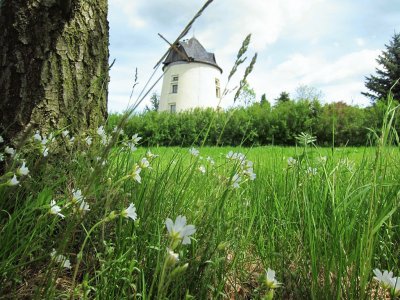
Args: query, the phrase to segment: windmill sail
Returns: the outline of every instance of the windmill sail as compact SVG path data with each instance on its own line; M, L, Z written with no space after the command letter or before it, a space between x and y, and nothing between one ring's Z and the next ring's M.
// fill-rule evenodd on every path
M170 50L177 46L180 40L190 31L191 27L196 20L198 18L199 18L204 11L214 0L208 0L203 6L192 19L187 25L178 37L171 45L169 49L167 51L161 58L154 67L154 69L158 68L159 66L167 56L169 54Z

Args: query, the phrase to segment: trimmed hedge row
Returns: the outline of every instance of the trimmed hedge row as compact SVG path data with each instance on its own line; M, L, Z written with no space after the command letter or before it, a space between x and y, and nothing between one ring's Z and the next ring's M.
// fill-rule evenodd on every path
M271 106L268 102L262 104L256 103L246 108L234 108L224 111L215 111L211 109L199 109L173 114L165 112L159 112L149 111L131 116L123 127L125 133L130 136L137 133L142 137L142 145L147 146L188 146L201 143L207 135L205 145L237 146L268 145L296 145L295 136L302 132L307 132L317 137L317 143L324 146L337 145L361 146L369 144L371 133L369 128L379 132L387 106L383 102L371 107L363 108L348 105L342 102L332 103L323 105L317 101L301 100L282 102L275 106ZM118 124L122 116L118 114L110 114L107 126L113 127ZM398 133L400 126L398 116L395 122Z

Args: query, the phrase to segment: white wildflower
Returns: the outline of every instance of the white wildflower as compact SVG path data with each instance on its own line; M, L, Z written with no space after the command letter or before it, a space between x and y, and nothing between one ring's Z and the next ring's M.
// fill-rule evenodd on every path
M103 136L105 137L102 137L101 142L103 146L104 144L104 146L108 144L109 142L109 137L107 136Z
M88 146L90 146L92 143L92 138L89 136L85 138L85 141Z
M112 132L115 133L119 132L118 133L119 135L123 135L124 133L123 129L122 129L118 127L114 127Z
M148 158L143 157L145 158L142 158L139 164L139 166L143 169L150 168L150 164L148 160L146 159Z
M64 263L62 265L64 268L71 269L71 264L69 259L65 259Z
M79 211L82 212L90 211L90 209L89 205L86 201L82 200L80 203L79 207Z
M42 146L46 146L48 144L53 142L55 137L54 137L53 133L51 133L46 137L41 137L41 140L39 139L40 135L41 134L37 133L38 135L36 140L41 142Z
M237 160L242 163L244 163L246 158L246 156L242 153L234 153L233 151L229 151L227 155L226 156L227 159L236 160Z
M36 131L36 132L33 137L34 140L40 142L42 141L42 136L41 136L39 131Z
M55 139L55 137L53 133L51 133L47 136L46 141L46 143L52 143Z
M231 179L231 184L233 188L239 188L239 185L241 178L239 175L240 174L235 174Z
M50 143L54 142L54 141L56 137L53 135L55 134L51 132L47 137L48 142Z
M174 222L169 218L166 219L166 226L170 236L174 239L172 240L182 241L182 244L189 244L191 243L190 236L196 232L196 229L194 225L186 225L186 218L185 216L181 216L179 215Z
M62 136L66 138L69 137L69 131L68 130L64 130L63 132L62 130Z
M100 126L97 130L97 134L101 137L101 142L104 146L105 145L108 143L109 139L109 138L103 127L104 126Z
M71 264L69 260L64 255L58 254L56 252L54 248L53 250L50 254L54 261L60 264L65 268L69 269L71 268Z
M209 156L205 159L212 165L216 164L215 163L215 161Z
M42 153L45 158L46 156L47 158L48 154L49 149L46 147L44 147Z
M189 149L189 153L192 155L197 157L199 154L199 150L193 147Z
M277 280L275 277L275 271L269 268L268 269L265 275L265 284L268 288L273 289L277 288L281 286L281 283L277 281Z
M50 207L51 205L50 210L50 214L52 214L60 216L62 218L66 217L65 216L59 212L61 212L61 207L57 205L55 200L51 200Z
M7 146L6 146L4 150L5 153L10 155L12 157L15 155L16 151L14 148Z
M43 137L41 141L41 145L44 146L48 143L48 139L45 137Z
M174 251L168 248L167 247L167 252L168 256L167 261L168 259L168 265L172 265L176 264L179 260L179 254L174 252Z
M99 128L98 126L97 133L98 135L103 136L105 135L105 131L103 127L104 126L100 126Z
M100 163L100 165L104 167L107 163L107 160L105 159L100 158L102 157L97 156L96 159L96 161Z
M72 198L71 202L75 203L83 201L85 199L80 189L74 189L72 192Z
M297 164L297 160L292 157L290 157L287 159L287 163L289 167L293 167Z
M14 175L7 183L9 186L14 186L19 184L20 183L17 178L15 174Z
M136 151L137 149L136 145L132 142L128 142L127 144L126 142L126 147L132 152Z
M139 183L141 183L141 178L140 173L142 169L137 165L136 164L132 175L134 179L135 180Z
M373 272L375 275L374 279L380 282L384 288L389 289L393 292L394 292L395 296L399 296L400 294L400 277L393 277L393 273L386 270L385 269L383 273L378 269L374 269Z
M232 159L234 155L233 151L229 151L227 155L226 156L227 159Z
M134 144L137 144L142 138L137 135L139 134L134 134L131 139Z
M3 137L0 135L0 143L3 143L4 141Z
M245 167L248 168L253 168L253 162L249 160L248 159L245 163Z
M198 166L200 167L198 168L201 173L204 174L206 173L206 169L204 165L200 165L202 166Z
M0 153L0 162L4 160L4 154L2 153Z
M242 153L237 153L236 155L236 159L242 163L243 164L244 164L246 160L246 156Z
M253 181L254 180L256 179L256 175L253 171L253 168L251 167L247 168L249 169L244 170L244 174L249 177L249 179Z
M70 131L66 130L62 132L63 137L65 138L68 144L68 145L72 145L75 139L76 138L72 136L72 137L69 136L69 132Z
M160 155L157 155L153 154L149 149L146 153L146 157L150 160L159 156Z
M18 167L17 174L21 176L26 176L29 172L28 166L27 168L26 165L24 164L26 164L24 160L23 163L21 167L19 169Z
M136 208L135 205L132 203L130 203L129 207L126 209L122 211L121 215L126 218L131 218L134 222L137 218Z
M317 168L308 167L306 171L307 174L312 175L316 175L317 173Z

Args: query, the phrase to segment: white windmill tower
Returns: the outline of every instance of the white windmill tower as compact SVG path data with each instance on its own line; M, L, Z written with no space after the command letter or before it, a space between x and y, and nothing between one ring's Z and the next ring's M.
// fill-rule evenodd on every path
M160 98L159 111L165 111L174 112L197 108L217 108L219 104L221 96L220 77L222 73L222 69L217 64L214 54L207 51L194 36L188 40L179 41L175 47L171 47L167 56L163 63L164 65L163 69L164 73L162 89Z

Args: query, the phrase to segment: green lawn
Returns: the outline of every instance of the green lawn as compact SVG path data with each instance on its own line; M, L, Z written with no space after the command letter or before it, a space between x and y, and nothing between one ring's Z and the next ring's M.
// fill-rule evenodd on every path
M3 199L16 198L16 203L1 201L2 213L0 228L0 282L4 296L49 299L71 297L106 299L182 299L186 298L205 299L233 298L242 299L269 297L288 299L344 299L381 298L385 292L373 278L373 269L390 270L399 275L400 240L399 231L400 150L395 147L364 148L268 147L246 148L200 148L198 156L191 154L188 148L151 148L151 152L159 156L155 158L148 156L149 167L143 159L148 149L140 148L133 152L117 148L113 149L104 165L95 158L103 153L95 141L84 153L77 153L54 169L50 163L31 170L31 175L18 186L1 186L0 193ZM197 232L177 226L168 232L165 219L174 221L178 215L187 217L187 223L195 226ZM277 279L283 286L275 287L264 275L268 268L275 270ZM135 204L137 216L135 221L122 212L131 203ZM49 211L52 198L59 205L64 218ZM84 212L79 196L73 195L79 188L90 210ZM227 159L229 151L246 155L231 154Z

